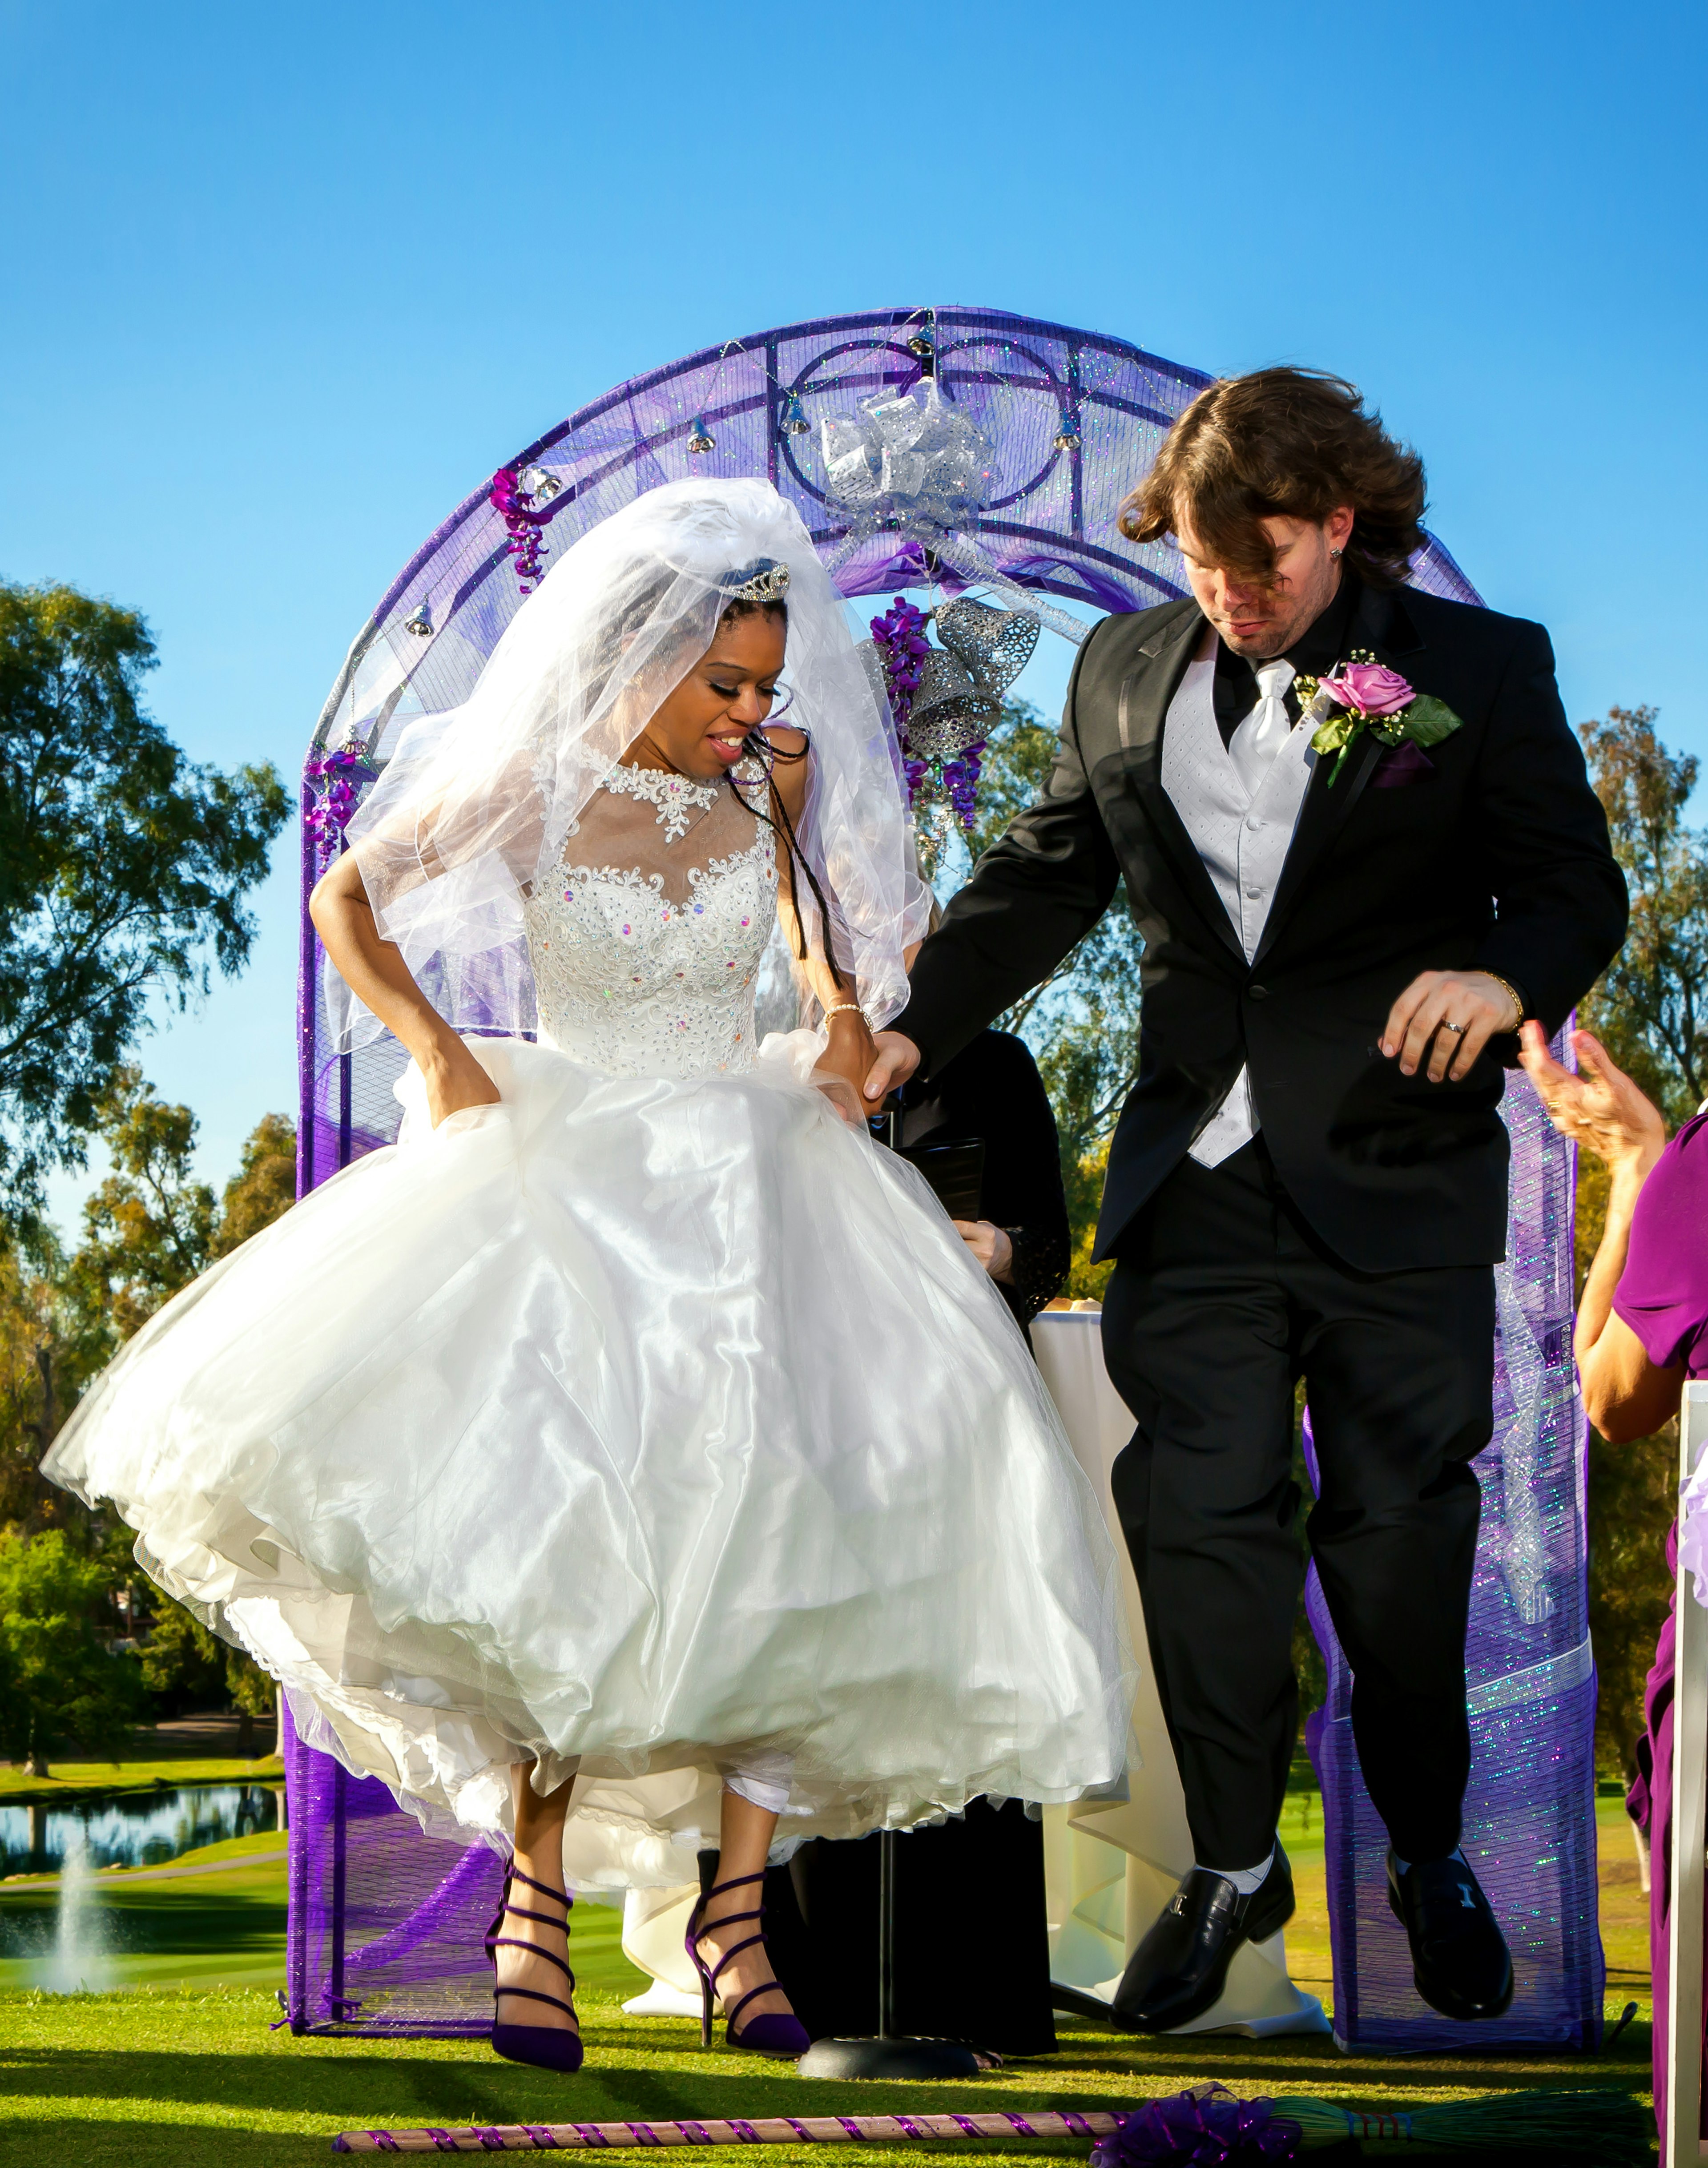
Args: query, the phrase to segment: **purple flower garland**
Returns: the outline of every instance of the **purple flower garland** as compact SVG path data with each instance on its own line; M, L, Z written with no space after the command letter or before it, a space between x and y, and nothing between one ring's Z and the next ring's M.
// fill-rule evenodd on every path
M1247 2164L1293 2162L1302 2149L1302 2133L1298 2124L1276 2115L1270 2100L1242 2101L1219 2085L1206 2085L1157 2101L1122 2118L1117 2132L1094 2146L1090 2168L1247 2168Z
M489 492L491 501L504 521L509 537L507 547L513 557L520 589L524 597L532 592L543 574L542 558L544 512L534 508L533 497L522 488L516 467L504 467L493 476Z
M312 760L305 768L305 783L315 795L304 805L304 825L314 841L319 864L324 869L338 854L347 824L360 802L363 785L373 774L361 751L347 746Z
M946 764L942 771L942 782L951 804L964 831L971 837L976 814L976 794L987 741L978 741L963 748L959 757Z
M910 810L915 807L922 794L930 797L932 763L911 752L909 729L912 701L921 681L925 661L931 651L926 632L929 618L902 596L896 596L890 609L872 620L872 636L883 667L902 751ZM976 812L976 794L986 741L970 744L938 771L937 782L965 832L971 835Z

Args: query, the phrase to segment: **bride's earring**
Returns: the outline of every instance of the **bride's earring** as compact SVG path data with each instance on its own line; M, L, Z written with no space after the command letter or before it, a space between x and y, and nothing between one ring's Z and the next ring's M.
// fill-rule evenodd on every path
M1330 550L1329 553L1331 561L1338 561L1343 556L1342 548L1335 547Z

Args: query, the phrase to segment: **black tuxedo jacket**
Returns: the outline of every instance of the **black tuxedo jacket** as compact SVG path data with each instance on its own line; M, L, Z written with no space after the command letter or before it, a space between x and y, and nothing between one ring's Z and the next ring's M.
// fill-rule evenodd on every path
M1107 908L1122 877L1144 941L1140 1073L1112 1140L1095 1255L1113 1254L1128 1220L1184 1156L1244 1065L1249 1065L1259 1126L1286 1188L1322 1241L1357 1271L1491 1264L1504 1254L1508 1141L1497 1108L1516 1039L1498 1039L1458 1085L1405 1077L1376 1044L1392 1000L1425 968L1488 968L1514 983L1552 1035L1623 940L1627 901L1601 810L1559 699L1549 639L1541 626L1422 594L1363 588L1347 639L1447 704L1464 725L1415 765L1362 734L1331 789L1332 758L1317 763L1258 954L1251 964L1160 778L1164 719L1207 625L1191 599L1102 620L1079 649L1048 792L983 858L916 959L909 1005L892 1025L921 1046L928 1074L1059 962Z

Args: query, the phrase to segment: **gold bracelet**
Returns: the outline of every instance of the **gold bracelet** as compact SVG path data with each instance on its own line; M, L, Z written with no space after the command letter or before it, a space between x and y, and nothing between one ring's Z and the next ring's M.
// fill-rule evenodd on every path
M1518 991L1511 983L1500 975L1484 969L1483 975L1490 978L1503 989L1513 1003L1517 1013L1514 1023L1510 1028L1516 1030L1525 1019L1525 1005Z
M863 1015L863 1011L858 1002L848 1002L837 1004L824 1011L824 1020L828 1023L830 1018L839 1013L851 1012Z

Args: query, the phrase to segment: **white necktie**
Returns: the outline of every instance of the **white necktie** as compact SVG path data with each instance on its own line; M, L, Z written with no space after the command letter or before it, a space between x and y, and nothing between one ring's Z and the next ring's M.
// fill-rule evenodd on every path
M1292 733L1293 726L1284 698L1296 674L1293 666L1284 659L1275 659L1259 665L1255 672L1260 695L1256 708L1233 731L1228 750L1249 796L1255 798L1279 752Z

